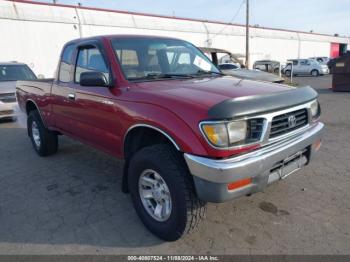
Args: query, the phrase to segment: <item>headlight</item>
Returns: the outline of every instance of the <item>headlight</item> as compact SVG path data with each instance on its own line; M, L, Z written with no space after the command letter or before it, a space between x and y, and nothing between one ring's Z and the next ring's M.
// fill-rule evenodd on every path
M318 117L320 113L320 109L319 104L317 100L316 100L312 102L310 106L311 114L313 119L318 118Z
M212 123L214 124L209 123L208 124L204 124L201 126L202 130L209 142L215 146L220 147L227 147L228 145L228 135L226 125L225 123Z
M234 144L245 140L247 135L247 121L233 121L231 122L212 122L214 123L206 122L201 124L202 131L209 142L213 145L217 147L222 147L222 148L231 146Z
M230 144L232 144L246 139L247 129L247 122L245 121L239 121L235 122L229 122L227 125L228 132Z

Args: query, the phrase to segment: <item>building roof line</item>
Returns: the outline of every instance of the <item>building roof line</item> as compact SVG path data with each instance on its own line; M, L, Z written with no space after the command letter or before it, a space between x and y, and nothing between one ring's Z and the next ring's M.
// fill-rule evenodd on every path
M56 4L43 2L39 2L27 0L6 0L4 1L23 3L37 5L53 6L70 8L74 8L86 10L106 12L134 15L161 18L173 19L178 20L189 21L205 23L209 23L242 27L246 26L242 24L232 23L228 23L220 21L191 18L171 16L156 14L128 11L109 9L104 8L90 7L73 5L63 4ZM300 34L305 34L323 36L339 38L350 38L350 37L346 36L338 36L327 34L310 32L294 30L278 28L265 27L261 26L256 26L250 25L250 28L270 30L278 31L295 33Z

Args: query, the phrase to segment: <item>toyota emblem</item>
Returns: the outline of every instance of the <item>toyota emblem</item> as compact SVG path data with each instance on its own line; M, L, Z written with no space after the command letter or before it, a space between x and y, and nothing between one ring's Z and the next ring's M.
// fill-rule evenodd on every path
M292 128L296 126L297 119L296 118L294 115L292 115L288 117L288 124L290 128Z

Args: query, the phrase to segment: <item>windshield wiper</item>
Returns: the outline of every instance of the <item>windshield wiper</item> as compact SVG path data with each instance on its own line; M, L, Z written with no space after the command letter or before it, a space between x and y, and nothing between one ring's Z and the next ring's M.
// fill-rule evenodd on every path
M216 75L221 76L225 75L223 73L214 71L199 70L194 74L192 75L209 75L207 74L211 75L215 74Z
M173 73L166 73L164 74L163 75L163 76L170 77L174 77L189 78L193 78L193 75L189 74L185 74Z
M222 76L223 74L219 72L211 71L198 70L196 73L192 74L188 74L172 73L148 73L147 75L142 77L132 78L132 80L137 80L135 81L144 80L149 80L168 79L184 79L193 78L197 77L201 75L213 74Z
M149 73L144 77L141 78L148 79L154 79L171 78L193 78L193 75L189 74L185 74L171 73L157 74L159 73Z

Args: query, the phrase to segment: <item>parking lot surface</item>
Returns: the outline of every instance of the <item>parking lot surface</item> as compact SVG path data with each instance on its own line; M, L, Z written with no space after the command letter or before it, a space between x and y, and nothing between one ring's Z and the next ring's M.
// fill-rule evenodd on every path
M319 92L323 115L322 120L326 125L322 149L311 165L284 180L269 187L264 192L223 204L209 204L206 218L197 232L173 243L166 243L153 236L141 223L134 210L129 196L122 193L120 189L123 162L65 137L60 137L60 151L52 157L40 158L34 152L26 134L25 119L21 116L17 122L0 122L0 254L350 254L350 93L334 93L329 90L332 79L328 76L315 78L307 77L294 78L301 85L311 85Z

